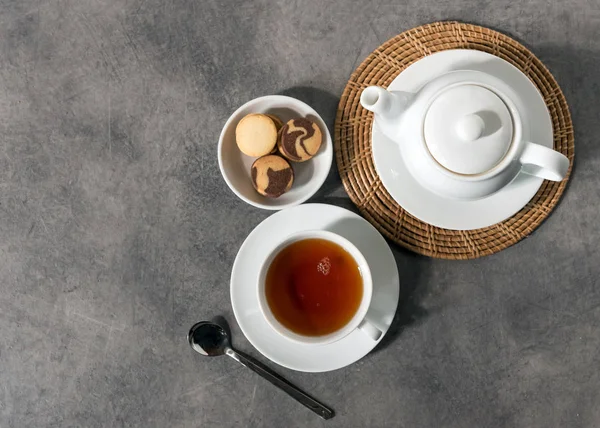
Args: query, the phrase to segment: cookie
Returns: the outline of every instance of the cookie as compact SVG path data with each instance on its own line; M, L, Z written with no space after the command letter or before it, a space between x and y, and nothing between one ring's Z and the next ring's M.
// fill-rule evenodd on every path
M266 115L262 114L251 114L246 116L240 121L236 127L236 142L240 150L246 155L254 157L259 157L270 153L276 145L277 137L277 128L273 119Z
M252 164L251 171L252 183L257 192L264 196L275 198L279 197L290 189L293 183L294 177L294 173L289 163L281 157L276 155L268 155L259 158Z
M303 162L313 157L318 151L322 142L322 134L320 129L317 124L310 120L305 118L297 118L289 121L282 127L277 143L279 152L289 160L297 162Z
M278 144L276 144L272 151L271 150L270 154L279 154L281 155L278 148ZM281 128L278 128L277 139L278 142L281 137L281 131L283 126L283 122Z
M267 116L272 119L276 126L278 132L284 125L280 118L272 114L264 114Z
M271 118L275 124L278 132L277 139L279 139L281 130L284 124L283 123L280 118L272 114L264 114L267 116ZM276 144L270 154L276 154L278 153L278 149L277 144Z

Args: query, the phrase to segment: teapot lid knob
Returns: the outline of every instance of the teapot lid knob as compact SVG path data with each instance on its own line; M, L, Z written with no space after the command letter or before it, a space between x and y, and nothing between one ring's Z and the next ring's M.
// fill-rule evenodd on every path
M475 114L468 114L458 120L456 127L456 133L460 139L466 142L471 142L476 140L480 138L483 133L485 128L485 124L483 120L479 115Z

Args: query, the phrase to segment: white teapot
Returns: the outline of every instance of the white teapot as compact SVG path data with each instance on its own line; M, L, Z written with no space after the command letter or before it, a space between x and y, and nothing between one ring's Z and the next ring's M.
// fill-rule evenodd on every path
M536 123L525 123L513 100L518 99L519 94L503 81L491 75L477 71L466 70L446 73L424 85L417 93L391 92L376 86L367 87L362 93L360 101L363 107L375 113L375 123L385 135L399 145L406 167L420 183L441 196L459 199L479 199L495 193L507 185L521 172L554 181L559 181L564 178L569 167L569 160L563 154L528 140L529 130Z

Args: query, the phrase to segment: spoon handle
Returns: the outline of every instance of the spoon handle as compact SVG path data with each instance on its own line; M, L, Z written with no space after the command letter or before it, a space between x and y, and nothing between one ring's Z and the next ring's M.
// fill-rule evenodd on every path
M240 352L230 348L226 350L226 354L237 361L255 372L273 384L281 389L302 404L324 419L330 419L334 416L334 412L321 403L311 397L305 393L276 373L251 357Z

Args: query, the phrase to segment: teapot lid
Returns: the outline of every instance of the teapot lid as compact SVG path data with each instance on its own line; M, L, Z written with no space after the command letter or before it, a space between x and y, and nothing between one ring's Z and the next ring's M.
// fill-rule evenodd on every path
M439 164L452 172L468 175L480 174L490 170L502 160L510 148L513 137L513 121L508 108L501 98L493 91L475 84L463 84L445 89L435 98L426 112L423 129L425 142L430 153Z

